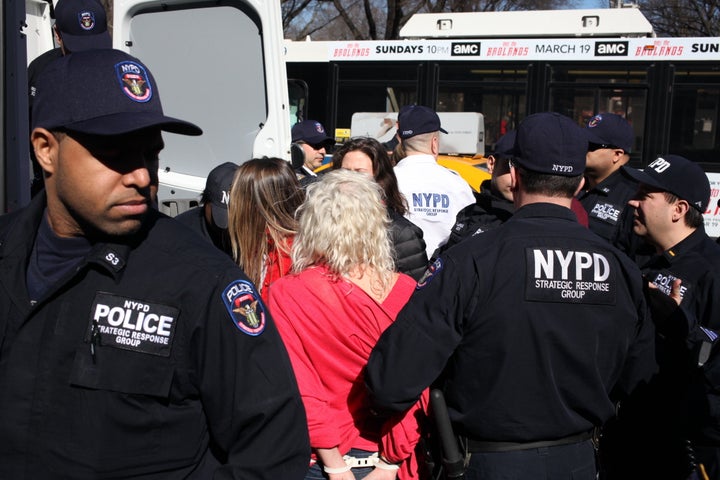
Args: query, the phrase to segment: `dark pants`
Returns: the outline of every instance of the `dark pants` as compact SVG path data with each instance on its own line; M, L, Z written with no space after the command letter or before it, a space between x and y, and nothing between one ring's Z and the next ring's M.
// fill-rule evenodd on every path
M329 478L327 474L324 472L320 463L316 463L310 467L305 477L305 480L325 480ZM369 473L373 471L373 467L363 467L359 468L353 468L352 472L356 480L366 477ZM358 458L366 458L372 455L374 452L355 449L351 449L348 453L348 455Z
M465 475L465 480L595 480L596 476L595 451L591 440L578 443L558 446L503 452L472 453Z

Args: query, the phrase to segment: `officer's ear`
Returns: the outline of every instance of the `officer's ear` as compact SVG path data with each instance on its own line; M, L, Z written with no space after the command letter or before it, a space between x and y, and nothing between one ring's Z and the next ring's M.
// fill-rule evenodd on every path
M577 197L580 192L584 186L585 182L585 179L584 174L581 178L577 188L574 194L574 197Z
M490 154L486 159L486 164L488 172L488 173L492 175L495 168L496 163L496 159L494 155Z
M510 185L510 189L513 193L514 192L518 191L518 178L519 176L516 168L513 162L511 160L509 163L509 170L511 181Z
M44 128L35 128L31 134L31 140L36 158L43 171L47 173L52 173L56 169L55 164L58 154L60 139L56 135ZM57 133L58 136L65 135L62 133Z
M682 199L678 199L675 203L672 214L673 221L679 221L683 219L686 215L691 207L687 201Z

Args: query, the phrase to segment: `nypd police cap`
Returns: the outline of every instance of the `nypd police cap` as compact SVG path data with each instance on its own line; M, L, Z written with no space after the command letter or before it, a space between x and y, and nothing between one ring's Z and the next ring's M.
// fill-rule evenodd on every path
M148 68L138 59L120 50L100 49L76 52L53 61L43 71L38 80L32 115L33 128L62 129L93 135L120 135L150 127L156 127L169 132L187 135L201 135L203 130L192 123L164 115L156 83Z
M699 211L704 214L709 202L711 190L708 178L703 169L696 163L678 155L664 155L654 160L643 170L625 169L628 174L643 184L668 192L686 201Z
M574 177L583 174L588 144L587 138L582 129L570 118L555 112L544 112L530 115L521 122L517 130L517 136L515 145L518 157L515 161L528 170L546 174Z

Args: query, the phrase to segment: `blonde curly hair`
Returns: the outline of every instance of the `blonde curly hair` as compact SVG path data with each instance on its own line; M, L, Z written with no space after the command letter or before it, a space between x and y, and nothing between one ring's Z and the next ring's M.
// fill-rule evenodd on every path
M382 189L369 175L344 169L332 171L322 176L320 180L308 185L305 201L299 210L299 230L292 249L293 271L299 272L310 266L324 264L335 276L346 276L360 268L362 272L370 270L376 273L383 290L389 287L394 269L393 248L388 233L390 221L383 199Z

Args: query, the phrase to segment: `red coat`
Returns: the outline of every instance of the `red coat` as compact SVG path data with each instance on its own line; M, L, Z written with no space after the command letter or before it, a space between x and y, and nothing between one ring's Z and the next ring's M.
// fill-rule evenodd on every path
M407 412L379 426L370 412L367 394L364 384L364 369L372 349L383 331L391 324L414 290L416 283L411 277L402 274L386 299L380 305L353 282L345 280L335 280L325 267L312 267L300 273L286 276L275 282L269 290L268 306L288 350L307 414L311 446L315 448L331 448L338 446L341 453L345 454L352 448L380 452L391 461L397 462L406 459L399 473L399 479L417 478L417 464L413 452L419 438L419 427L415 414L420 407L420 401ZM422 399L427 406L427 391Z

